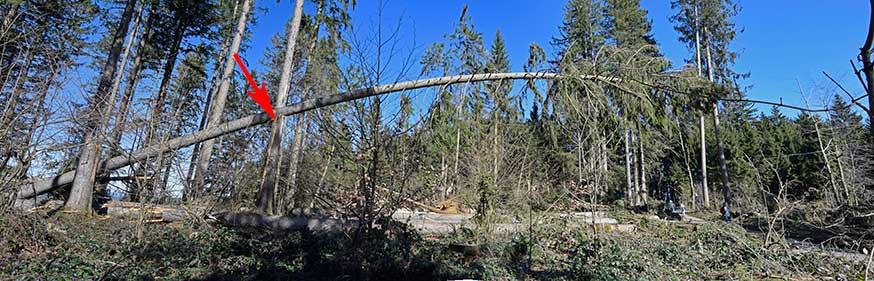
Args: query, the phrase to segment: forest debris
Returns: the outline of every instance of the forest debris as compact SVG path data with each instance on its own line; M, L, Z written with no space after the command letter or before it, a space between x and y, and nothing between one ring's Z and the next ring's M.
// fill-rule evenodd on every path
M460 214L464 213L460 203L452 198L443 201L438 204L438 207L434 207L424 203L408 198L404 196L398 192L385 188L379 188L382 190L390 192L403 197L403 200L414 205L424 209L428 211L440 214Z
M35 212L44 210L49 211L57 210L63 208L64 204L64 201L60 200L49 200L43 204L32 208L28 209L28 212Z
M446 200L439 203L439 212L436 213L447 214L460 214L464 213L460 202L459 202L453 199L455 198L451 198Z
M682 215L681 217L683 222L691 224L701 224L708 223L708 221L693 216L687 215Z

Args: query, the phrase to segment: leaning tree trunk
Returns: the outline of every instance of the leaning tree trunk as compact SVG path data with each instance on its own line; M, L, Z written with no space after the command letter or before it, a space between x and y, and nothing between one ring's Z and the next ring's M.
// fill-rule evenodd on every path
M227 53L230 42L230 36L225 35L214 66L213 72L213 77L205 100L203 109L197 130L204 130L210 117L210 108L213 98L219 89L220 84L223 80L223 76L219 72L222 66L220 59L231 55ZM187 201L191 194L195 192L194 179L195 171L198 164L199 155L202 147L202 143L196 143L192 149L191 158L184 182L185 186L182 196L182 201ZM236 10L239 5L235 2L232 14L236 14ZM229 34L233 30L227 30Z
M722 173L723 189L723 196L724 198L722 211L725 219L730 222L731 218L730 209L732 196L730 188L730 184L724 152L724 147L722 138L719 117L718 101L713 104L713 114L715 134L717 142L718 153L720 168ZM715 81L713 64L710 45L706 45L706 52L708 63L708 69L709 79L711 82Z
M109 97L110 97L106 104L110 105L104 112L101 118L99 127L108 129L111 116L110 110L114 110L118 92L124 74L131 49L136 38L144 5L141 5L136 14L136 18L131 29L128 41L123 53L119 69L116 73L113 84L110 90ZM102 145L106 142L105 130L101 129L100 133L95 136L96 140L95 142ZM104 183L96 182L96 193L103 194L109 183ZM93 163L97 163L101 157L102 149L91 155L89 161ZM101 174L101 176L108 176L110 171L102 170L98 170L97 173Z
M868 96L868 108L867 112L869 124L869 145L874 147L874 63L871 58L872 44L874 44L874 0L870 0L871 10L869 28L866 40L863 46L860 50L860 55L863 65L862 71L864 72L866 78L865 82L866 86L865 88Z
M432 78L401 82L359 89L347 92L305 100L295 104L275 109L275 114L286 116L300 113L341 103L384 94L450 84L503 80L557 79L562 76L556 73L532 72L517 72L515 73L494 73L461 75ZM227 122L215 125L209 128L146 147L126 155L113 157L104 161L102 165L109 169L117 169L165 152L174 150L245 129L257 125L269 122L271 118L265 113L251 115ZM70 184L75 176L77 171L70 171L53 177L38 179L34 179L19 187L16 196L21 205L21 199L30 198ZM584 75L574 77L578 79L609 83L621 82L621 79L594 75Z
M235 65L233 55L239 51L243 35L245 31L249 13L253 0L244 0L237 24L237 25L222 75L222 80L219 90L215 96L209 113L210 117L207 123L207 130L219 128L224 124L220 123L222 119L232 76ZM215 139L209 138L203 142L197 161L198 162L195 174L192 196L196 197L197 193L196 191L203 187L206 172L211 158L215 143Z
M25 81L28 78L30 70L33 65L34 56L34 52L30 51L27 51L24 67L20 71L11 91L11 97L9 97L4 108L2 115L0 115L0 135L5 137L7 132L13 129L14 125L13 121L16 115L16 108L20 99L23 95ZM4 154L7 154L7 149L12 149L12 146L1 148L5 151L0 151Z
M166 99L167 93L184 36L185 24L183 18L178 18L175 24L174 36L171 48L168 54L167 60L164 66L163 74L156 98L152 102L153 104L150 121L149 128L145 139L144 146L148 146L157 141L165 138L159 129L164 120L164 104ZM156 158L153 170L154 173L151 187L156 190L164 190L164 185L163 177L161 174L165 159L164 153L159 153Z
M290 152L291 153L285 188L284 201L279 207L289 209L293 208L293 202L294 196L297 186L297 178L300 160L305 142L307 133L308 123L306 122L307 114L303 113L298 116L295 121L294 132L294 138L291 145ZM321 25L320 20L324 2L320 1L316 12L315 29L312 39L308 48L306 61L308 70L313 60L313 55L316 49L316 45L318 41L319 30ZM310 87L304 87L300 97L301 101L307 99ZM304 77L306 77L309 71L305 71Z
M99 77L97 89L93 96L93 101L88 110L84 126L86 136L81 152L69 198L64 206L71 210L85 211L90 208L98 164L93 155L99 155L102 145L98 140L97 135L102 133L104 129L100 124L105 110L107 115L114 105L107 103L108 99L107 95L111 83L117 69L117 64L134 10L137 0L128 0L117 29L111 41L109 54Z
M126 130L127 124L127 117L135 90L140 80L140 74L144 66L145 61L146 49L149 42L152 30L152 25L154 18L154 12L152 9L148 15L144 26L145 30L137 45L133 65L129 73L123 94L122 94L118 112L115 116L115 124L110 133L110 151L109 156L115 156L121 153L121 139Z
M280 114L272 124L272 130L268 146L265 153L266 160L262 176L261 183L256 201L256 208L263 213L270 214L274 214L274 198L276 187L276 182L279 176L279 168L281 160L281 155L280 150L282 146L282 141L284 129L284 118ZM274 101L275 107L281 107L287 105L297 36L299 32L301 19L303 12L303 0L296 0L292 21L291 29L286 38L286 47L278 92Z

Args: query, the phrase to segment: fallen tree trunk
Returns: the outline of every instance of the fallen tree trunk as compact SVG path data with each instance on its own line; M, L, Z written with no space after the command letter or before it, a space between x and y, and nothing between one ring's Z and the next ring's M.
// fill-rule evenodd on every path
M168 222L181 221L196 216L205 209L196 207L188 209L182 208L175 206L146 204L135 202L111 201L102 205L106 210L107 214L111 216L138 218L144 217L149 220L159 220L163 222Z
M308 100L274 110L277 115L288 116L344 102L390 93L448 84L514 79L554 79L560 76L555 73L518 72L514 73L494 73L450 76L409 81L377 86ZM126 155L117 156L101 162L101 169L114 170L157 155L250 127L268 122L272 119L266 114L251 115L235 120L223 123L211 128L202 130L143 148ZM34 180L18 188L17 199L24 199L48 192L62 186L70 185L77 171L73 170L53 177ZM584 75L579 79L593 80L605 82L617 82L621 79L594 75Z
M350 230L358 226L358 220L340 218L327 211L315 209L297 209L287 216L272 216L249 212L220 212L207 215L209 221L225 226L241 228L255 228L281 232L289 231L337 232ZM478 225L472 221L474 215L468 214L441 214L430 212L415 212L407 210L398 210L392 216L392 220L407 224L422 235L429 236L447 235L462 229L477 229ZM169 222L191 219L203 213L205 209L201 207L191 207L185 208L177 206L161 205L151 205L134 202L112 201L103 205L107 208L107 215L131 218L143 218L154 221ZM558 214L547 216L543 219L559 219L571 224L583 225L594 223L605 230L628 231L633 231L633 226L621 225L614 219L606 217L602 214L597 214L594 221L590 213L580 213ZM489 224L490 230L495 234L510 234L529 230L529 223L522 222Z
M308 215L304 214L289 216L270 216L247 212L222 212L210 216L211 219L223 225L235 227L268 229L274 231L296 231L335 232L349 230L359 225L355 219L348 220L334 218L322 215ZM420 235L429 236L438 236L447 235L465 229L478 229L478 225L470 220L473 215L459 214L450 215L425 212L414 212L398 211L391 216L394 221L405 223L417 231ZM515 223L494 223L489 225L490 230L493 234L502 235L508 235L529 230L530 224L517 222ZM609 231L629 232L634 230L634 225L619 225L615 219L609 218L599 218L594 221L602 230ZM592 218L586 218L558 216L567 218L569 223L583 225L593 223Z
M320 216L271 216L248 212L222 212L209 215L209 219L220 224L233 227L254 228L268 229L274 231L297 231L306 230L316 232L336 232L350 229L356 226L358 221L337 219Z

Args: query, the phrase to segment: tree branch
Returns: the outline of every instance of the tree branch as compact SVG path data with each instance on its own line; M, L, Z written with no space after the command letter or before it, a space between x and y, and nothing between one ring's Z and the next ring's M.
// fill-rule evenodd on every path
M840 107L829 107L823 108L813 109L797 106L780 103L773 102L760 100L746 99L718 99L725 102L745 102L763 104L771 105L781 107L793 109L806 112L825 112L848 108L852 106L852 104ZM861 99L862 99L868 96L867 94L853 100L854 103Z
M851 100L851 103L855 104L863 109L866 113L870 112L868 108L857 101L859 100L855 98L840 84L827 73L824 70L822 73L827 77L835 84L845 93L848 95Z

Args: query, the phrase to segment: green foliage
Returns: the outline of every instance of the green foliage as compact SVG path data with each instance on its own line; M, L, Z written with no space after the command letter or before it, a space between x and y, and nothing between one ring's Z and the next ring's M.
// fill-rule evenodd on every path
M465 234L425 241L407 226L385 220L377 220L379 227L346 234L310 233L306 232L272 233L254 229L238 230L187 224L146 224L114 218L98 219L64 215L46 218L37 215L21 216L3 213L0 220L14 231L0 233L0 245L20 245L0 249L0 278L33 280L124 279L233 279L238 280L289 279L324 280L348 279L363 280L443 280L447 279L530 280L583 280L694 279L756 279L771 275L791 279L820 278L826 276L850 279L860 276L863 263L834 257L824 259L818 253L762 249L760 238L736 225L713 223L692 226L662 221L643 220L634 215L617 213L610 215L637 224L637 230L629 233L599 231L594 237L590 226L581 226L554 219L541 220L525 231L508 236L497 236L461 250L457 245L467 245L474 237ZM144 227L142 238L136 238L137 227Z

